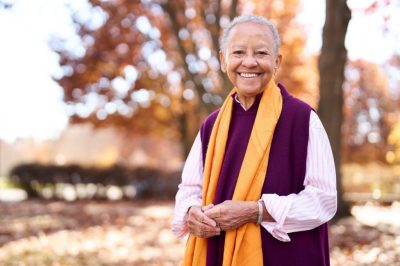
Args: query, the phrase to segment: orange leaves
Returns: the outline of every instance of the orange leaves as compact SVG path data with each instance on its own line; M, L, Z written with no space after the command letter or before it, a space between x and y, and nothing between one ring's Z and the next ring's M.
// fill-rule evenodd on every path
M62 65L74 71L58 81L65 91L65 100L74 110L85 108L90 112L82 117L76 110L71 118L71 122L89 122L99 127L108 126L116 127L123 131L132 130L138 134L160 133L172 130L181 134L180 139L184 140L184 147L189 147L204 116L217 108L220 101L207 100L223 97L231 88L231 84L219 69L218 48L218 39L221 32L221 25L225 25L231 16L239 14L246 5L240 2L233 1L230 6L215 0L206 2L181 0L163 3L136 1L90 1L93 5L101 9L107 15L107 19L101 27L94 29L84 24L80 25L80 32L87 49L83 57L79 58L60 52ZM305 43L305 38L301 27L294 22L298 7L298 0L285 0L283 6L274 2L254 1L256 11L261 15L268 17L276 23L284 41L282 47L284 58L279 80L297 95L303 95L305 100L313 104L316 93L315 67L304 67L310 63L302 54ZM140 103L133 96L135 92L142 89L151 91L153 96L147 104ZM131 65L137 73L134 79L127 77L125 69ZM116 105L117 110L125 110L110 113L106 105L111 102ZM80 89L79 97L73 95L75 87ZM97 101L91 101L93 94L98 94Z

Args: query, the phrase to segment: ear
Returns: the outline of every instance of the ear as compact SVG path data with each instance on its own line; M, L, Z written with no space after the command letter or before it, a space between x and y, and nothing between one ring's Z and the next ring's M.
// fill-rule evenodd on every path
M226 73L226 62L224 53L221 51L220 50L219 55L221 67L222 72L225 73Z
M275 68L275 73L277 72L281 65L282 59L282 55L280 54L278 54L275 59L275 65L274 70Z

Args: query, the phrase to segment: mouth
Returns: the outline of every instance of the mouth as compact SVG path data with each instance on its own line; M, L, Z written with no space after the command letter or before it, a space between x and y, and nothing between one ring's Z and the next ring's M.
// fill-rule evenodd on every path
M260 76L262 74L260 73L250 73L238 72L238 75L244 78L255 78Z

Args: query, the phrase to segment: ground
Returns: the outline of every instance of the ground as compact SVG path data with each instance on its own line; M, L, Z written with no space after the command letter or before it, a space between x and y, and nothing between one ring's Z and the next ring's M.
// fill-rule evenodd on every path
M80 201L74 202L29 200L16 203L0 203L0 265L30 266L45 265L53 266L94 265L178 265L183 255L185 240L177 240L170 230L170 225L174 202L166 201ZM352 207L353 216L338 221L330 226L331 261L332 266L344 265L348 266L359 265L396 265L400 260L400 203L396 202L387 206L369 204Z

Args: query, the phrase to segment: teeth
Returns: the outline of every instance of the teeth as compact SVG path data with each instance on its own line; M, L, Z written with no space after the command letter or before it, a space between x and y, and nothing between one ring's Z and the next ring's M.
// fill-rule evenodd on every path
M251 78L256 77L259 75L255 73L240 73L240 76L247 78Z

